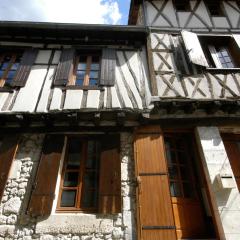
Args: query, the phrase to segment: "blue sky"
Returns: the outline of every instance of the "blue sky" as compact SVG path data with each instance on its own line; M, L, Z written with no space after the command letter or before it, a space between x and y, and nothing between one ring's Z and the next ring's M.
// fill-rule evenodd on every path
M19 21L53 22L72 23L79 23L102 24L127 24L128 19L128 15L130 0L61 0L0 0L0 20Z

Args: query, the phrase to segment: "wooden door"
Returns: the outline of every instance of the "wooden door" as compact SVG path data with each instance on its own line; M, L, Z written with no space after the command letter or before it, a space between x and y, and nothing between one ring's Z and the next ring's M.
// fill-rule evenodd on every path
M231 134L232 135L225 134L227 135L223 135L224 144L230 163L235 179L239 190L240 192L240 136Z
M190 139L188 138L187 134L181 134L175 133L173 134L165 134L164 140L169 174L170 188L171 197L176 228L177 236L178 239L182 239L189 238L193 239L196 238L202 238L207 237L206 225L204 217L204 210L198 195L196 187L197 186L196 179L194 176L191 152L192 152Z
M176 234L174 221L171 201L169 187L168 170L166 165L163 142L163 138L161 130L158 126L150 126L148 127L140 127L136 133L134 145L135 155L135 164L136 176L138 180L137 195L137 200L138 208L137 212L138 218L138 240L172 240L176 239Z

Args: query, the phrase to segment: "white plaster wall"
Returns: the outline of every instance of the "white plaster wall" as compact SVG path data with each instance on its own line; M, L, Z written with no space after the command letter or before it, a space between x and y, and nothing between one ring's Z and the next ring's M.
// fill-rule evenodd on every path
M240 239L240 196L233 174L229 160L222 140L219 131L217 127L196 127L196 135L198 143L199 149L202 154L203 161L211 180L212 187L218 208L218 210L223 227L225 235L227 240L235 240ZM233 178L236 186L232 189L225 189L219 188L216 179L216 175L220 173L223 174L230 174Z
M236 1L224 1L222 5L223 11L226 14L223 16L211 16L203 0L199 1L191 0L190 3L191 10L183 12L181 11L176 11L174 6L172 0L167 1L164 7L163 5L166 1L161 0L157 1L145 1L145 5L147 14L147 22L148 26L159 27L166 29L201 29L207 31L210 29L227 29L232 28L239 29L239 14L240 10L238 5L237 5Z
M12 111L21 112L33 112L35 109L38 99L44 80L45 77L47 73L47 66L40 66L37 65L33 66L30 73L25 86L22 88L20 90L17 97L12 109Z

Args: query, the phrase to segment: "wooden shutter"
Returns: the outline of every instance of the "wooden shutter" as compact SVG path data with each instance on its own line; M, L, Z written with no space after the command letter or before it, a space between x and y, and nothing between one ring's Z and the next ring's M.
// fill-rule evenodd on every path
M13 80L12 85L12 86L17 87L24 87L25 85L31 70L31 68L34 63L37 56L38 50L36 49L29 49L24 52L20 65Z
M195 64L207 67L209 67L208 63L206 59L203 51L199 40L197 34L190 32L186 31L182 31L182 35L183 39L186 49L188 55L191 62Z
M75 50L73 49L64 49L62 52L58 66L55 74L54 85L57 86L64 86L67 84L70 77L73 71L73 62L75 54Z
M233 34L233 37L238 47L240 48L240 34Z
M18 137L16 136L6 136L5 138L4 136L1 142L2 142L0 146L0 201L1 201L6 183L8 178L9 173L12 163L13 159L17 149Z
M50 215L54 198L55 189L60 163L61 155L63 147L64 140L64 136L60 135L50 135L46 136L40 161L35 181L33 185L33 189L28 208L28 213L32 216L45 216Z
M102 54L101 66L101 70L100 85L110 86L114 86L115 82L115 77L116 59L116 53L115 49L111 49L105 48L107 49L103 49Z
M110 135L102 140L101 152L100 161L100 170L99 175L100 173L99 179L100 177L99 186L99 212L103 214L112 214L121 212L121 177L121 168L119 152L119 135Z
M169 187L168 170L166 163L164 146L162 133L160 127L156 126L150 126L146 127L141 127L136 131L135 136L134 148L135 154L135 166L136 176L138 180L137 197L138 233L138 239L145 240L172 240L176 239L176 234L171 200Z

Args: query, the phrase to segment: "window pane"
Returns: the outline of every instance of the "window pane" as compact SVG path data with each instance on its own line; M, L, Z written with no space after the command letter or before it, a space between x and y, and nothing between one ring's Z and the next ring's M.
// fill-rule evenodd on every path
M76 78L79 79L84 79L85 73L85 71L77 71Z
M91 70L99 70L99 64L97 63L92 63L91 66Z
M179 183L173 182L170 183L170 188L171 196L174 197L181 197L182 196Z
M169 166L168 170L169 170L170 179L177 179L178 177L178 170L176 166Z
M92 56L92 62L95 63L99 63L99 56Z
M97 192L93 191L88 191L86 189L83 193L81 204L82 208L96 208L97 204Z
M85 167L88 168L92 169L96 169L98 164L99 147L99 142L93 141L88 141L88 145L86 165Z
M180 167L181 179L184 180L188 180L189 178L189 176L190 172L188 171L189 170L184 167Z
M78 68L76 69L81 70L86 70L86 63L82 62L81 61L78 65Z
M73 187L77 186L78 182L78 172L66 172L65 175L63 186L66 187Z
M15 75L16 71L8 71L7 77L8 79L12 79Z
M231 61L230 57L225 57L224 60L225 58L225 62L231 62Z
M79 168L81 159L82 151L82 141L81 143L80 139L74 138L70 138L69 141L69 145L67 163L67 169L74 169Z
M178 151L180 152L177 152L179 164L185 164L186 160L187 157L185 152L184 152Z
M60 206L63 207L74 207L75 205L76 194L76 190L63 190L61 198L61 202Z
M98 78L98 71L90 71L90 78Z
M79 86L83 86L83 84L84 80L82 79L76 79L75 84L75 85Z
M98 80L96 79L91 79L90 77L89 82L89 86L94 86L98 84Z
M1 69L4 70L6 70L9 65L9 63L8 62L4 62L2 65Z
M234 65L231 63L227 63L227 67L230 68L234 68Z
M86 174L86 171L84 177L84 181L83 185L84 189L88 190L92 190L97 188L98 182L98 177L96 173L97 172L87 172Z
M3 77L4 71L0 70L0 77Z

